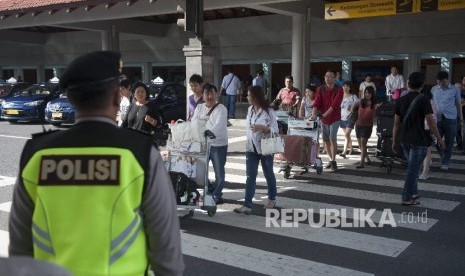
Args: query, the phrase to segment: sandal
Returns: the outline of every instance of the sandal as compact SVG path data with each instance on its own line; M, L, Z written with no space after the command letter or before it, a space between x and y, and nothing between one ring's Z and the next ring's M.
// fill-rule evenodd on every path
M341 157L346 158L347 158L346 155L347 154L342 153L338 155Z
M416 199L411 199L407 201L403 201L402 200L401 205L405 206L409 206L418 205L420 204L420 202L415 200Z
M364 168L364 165L362 164L358 165L355 167L358 169Z

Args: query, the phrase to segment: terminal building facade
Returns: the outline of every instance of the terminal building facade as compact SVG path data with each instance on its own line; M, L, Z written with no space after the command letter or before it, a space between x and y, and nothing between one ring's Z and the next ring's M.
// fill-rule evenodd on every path
M46 0L40 1L25 0L21 1L1 1L0 6L0 77L7 79L13 77L32 82L41 82L60 75L70 61L81 54L97 50L117 50L122 52L124 61L124 73L134 81L139 80L147 82L158 76L170 82L185 82L186 76L201 69L206 81L219 85L228 67L232 67L245 83L259 69L265 69L266 76L276 89L284 85L284 76L293 74L296 87L301 88L312 79L321 79L327 68L342 72L343 78L359 83L365 73L378 74L383 78L388 74L391 65L396 65L404 76L419 69L426 74L428 84L434 84L437 71L445 70L450 72L452 82L459 81L465 73L465 28L465 7L458 6L446 11L412 11L386 15L382 13L367 17L356 15L362 10L355 10L353 18L349 11L340 20L328 20L330 15L336 14L343 4L352 1L234 0L203 0L203 40L196 41L193 34L184 31L176 25L176 20L184 15L177 12L177 5L183 5L186 1L160 0L102 0L96 1ZM191 57L197 55L204 64L199 67L191 64L199 60ZM367 6L386 1L380 0L366 0ZM398 5L400 1L388 1Z

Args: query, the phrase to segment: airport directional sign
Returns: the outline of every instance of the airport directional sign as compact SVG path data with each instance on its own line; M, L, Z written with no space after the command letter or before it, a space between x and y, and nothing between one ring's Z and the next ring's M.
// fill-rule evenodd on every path
M419 2L417 6L418 12L438 11L442 11L460 9L465 9L465 0L416 0L419 1Z
M396 15L396 14L422 12L435 11L442 11L458 9L465 9L465 0L359 0L361 1L356 1L333 3L325 3L325 20L332 20L369 17L383 16Z
M402 13L410 13L415 11L415 0L360 0L362 1L357 1L334 3L329 3L325 4L325 20L331 20L357 18L381 16L395 15Z

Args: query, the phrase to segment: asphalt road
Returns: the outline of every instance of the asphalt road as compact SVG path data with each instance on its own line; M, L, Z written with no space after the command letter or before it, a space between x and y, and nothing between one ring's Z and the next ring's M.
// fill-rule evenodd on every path
M275 165L278 189L277 210L283 214L287 211L312 209L315 215L293 227L266 227L266 214L262 207L266 198L266 184L263 174L259 173L253 214L249 216L236 214L231 210L240 205L244 196L245 170L245 129L238 120L227 131L232 142L229 146L226 170L225 202L214 217L209 217L204 213L196 212L193 218L183 217L186 211L178 211L180 216L187 275L413 275L464 275L465 267L465 181L465 156L454 156L450 170L446 172L440 171L434 154L430 180L420 183L421 205L409 207L399 206L405 170L396 166L391 174L387 174L385 168L379 168L380 162L372 155L372 164L361 170L356 169L354 163L360 158L356 153L347 159L338 159L339 170L335 172L325 170L322 175L317 175L313 169L308 174L300 175L298 166L290 179L283 179L282 172L278 174L279 164ZM0 255L5 255L8 241L7 222L14 178L18 172L18 165L21 149L31 133L42 131L42 126L25 124L13 125L0 121ZM326 219L324 227L312 227L309 222L317 223L324 217L321 212L339 211L338 219L347 218L344 226L330 227ZM380 227L373 227L367 224L363 227L352 227L361 223L357 213L370 211L374 212L370 217L376 226L384 219L391 223ZM375 135L368 143L373 148L377 144ZM289 214L291 222L298 219ZM279 219L275 221L280 226L284 226Z

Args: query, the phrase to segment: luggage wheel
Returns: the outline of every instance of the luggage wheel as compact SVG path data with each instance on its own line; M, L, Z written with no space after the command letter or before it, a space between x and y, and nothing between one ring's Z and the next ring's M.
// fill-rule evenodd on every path
M290 166L286 166L283 170L284 171L284 175L283 175L285 179L288 179L290 176L291 168Z

